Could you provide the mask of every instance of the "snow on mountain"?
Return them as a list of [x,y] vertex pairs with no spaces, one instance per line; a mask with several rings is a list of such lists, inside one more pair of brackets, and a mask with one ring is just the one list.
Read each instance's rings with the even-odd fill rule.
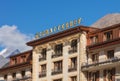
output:
[[8,57],[13,56],[20,53],[21,52],[17,49],[15,50],[6,57],[6,58],[10,58]]
[[0,55],[2,55],[6,53],[7,51],[6,47],[5,49],[3,49],[0,53]]
[[3,49],[0,53],[0,55],[6,58],[7,58],[16,54],[20,53],[20,52],[17,48],[16,50],[10,49],[4,48],[6,49]]

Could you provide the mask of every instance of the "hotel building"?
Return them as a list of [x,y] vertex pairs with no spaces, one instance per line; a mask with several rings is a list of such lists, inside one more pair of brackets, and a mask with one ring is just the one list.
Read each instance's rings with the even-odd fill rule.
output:
[[[15,81],[120,81],[120,24],[116,24],[102,29],[98,28],[83,26],[78,26],[67,29],[54,34],[49,35],[29,42],[26,44],[33,47],[33,50],[22,53],[19,54],[11,57],[10,60],[10,65],[1,69],[0,70],[0,80]],[[31,77],[32,74],[32,79]],[[26,78],[27,75],[27,80]]]
[[0,69],[0,81],[32,81],[32,76],[31,78],[32,74],[32,62],[31,64],[32,58],[32,50],[29,50],[31,51],[27,51],[16,55],[10,57],[10,61],[8,65],[7,66]]
[[32,69],[33,67],[32,81],[120,81],[120,24],[115,24],[117,25],[110,26],[102,29],[90,27],[83,26],[79,26],[71,28],[55,34],[45,37],[35,40],[29,42],[26,44],[33,47],[33,59],[32,61],[33,65]]
[[32,81],[83,81],[87,80],[85,76],[81,71],[81,63],[86,62],[87,62],[86,59],[87,59],[86,54],[87,36],[88,32],[92,32],[98,30],[98,29],[90,27],[82,26],[76,26],[78,27],[74,27],[52,35],[35,40],[29,42],[26,44],[33,47],[33,55],[32,66],[33,72],[32,77]]

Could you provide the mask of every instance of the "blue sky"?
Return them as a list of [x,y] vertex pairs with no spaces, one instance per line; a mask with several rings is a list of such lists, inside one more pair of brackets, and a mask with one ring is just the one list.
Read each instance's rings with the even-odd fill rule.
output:
[[97,20],[107,14],[115,13],[119,13],[120,11],[120,0],[0,0],[0,27],[2,27],[4,25],[10,25],[8,26],[16,25],[18,30],[22,33],[27,34],[35,34],[35,33],[57,25],[62,24],[69,21],[80,18],[80,16],[83,20],[81,24],[84,25],[90,26],[92,24]]

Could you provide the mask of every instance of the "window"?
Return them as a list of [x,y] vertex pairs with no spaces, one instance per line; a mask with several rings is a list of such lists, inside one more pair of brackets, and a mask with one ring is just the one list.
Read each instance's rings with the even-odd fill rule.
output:
[[94,37],[90,37],[91,44],[96,44],[98,41],[98,36],[92,36]]
[[13,64],[17,64],[17,58],[13,58],[13,60],[12,58]]
[[4,75],[4,80],[6,81],[7,79],[7,75]]
[[46,64],[42,64],[44,65],[41,65],[41,72],[39,73],[39,77],[45,77],[46,75]]
[[115,68],[111,68],[113,69],[105,69],[104,72],[104,79],[107,81],[115,81]]
[[26,56],[24,55],[22,56],[21,57],[22,62],[26,62]]
[[46,58],[46,48],[44,48],[43,50],[42,48],[42,53],[41,53],[43,58]]
[[99,54],[93,54],[92,57],[92,61],[93,63],[97,63],[99,58]]
[[108,31],[110,32],[105,32],[104,35],[104,41],[108,41],[112,39],[113,38],[112,31]]
[[114,50],[111,50],[107,51],[107,58],[110,59],[114,57]]
[[75,58],[71,58],[71,67],[75,68],[76,66],[77,68],[77,57],[73,57]]
[[59,54],[57,55],[62,54],[63,48],[63,44],[59,44],[55,46],[55,54]]
[[43,50],[42,48],[41,57],[40,56],[39,61],[46,60],[46,53],[47,51],[45,47]]
[[89,72],[89,75],[88,80],[91,81],[99,81],[99,71],[94,71],[96,72]]
[[62,61],[56,61],[58,62],[54,62],[54,69],[53,69],[51,74],[53,75],[62,73]]
[[56,61],[58,62],[54,62],[54,69],[57,70],[62,70],[62,61]]
[[71,48],[69,49],[69,53],[73,53],[77,52],[77,39],[75,39],[71,41]]
[[16,77],[16,73],[13,73],[12,76],[14,80]]
[[41,66],[41,72],[46,72],[46,64],[42,65]]
[[77,49],[77,39],[75,39],[71,41],[71,46],[73,49]]
[[71,81],[77,81],[77,76],[72,76],[71,79]]
[[25,71],[23,71],[21,73],[23,78],[24,76],[25,78]]
[[77,57],[73,57],[75,58],[71,58],[71,63],[68,70],[70,72],[78,70],[77,69]]

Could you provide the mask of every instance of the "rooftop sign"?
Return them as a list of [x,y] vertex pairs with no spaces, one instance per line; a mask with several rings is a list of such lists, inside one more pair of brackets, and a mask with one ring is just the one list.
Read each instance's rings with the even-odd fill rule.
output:
[[36,33],[35,36],[36,39],[40,39],[41,38],[55,33],[68,29],[76,26],[80,24],[81,22],[81,18],[79,18],[79,19],[68,22],[64,24],[60,25],[54,27],[41,32]]

